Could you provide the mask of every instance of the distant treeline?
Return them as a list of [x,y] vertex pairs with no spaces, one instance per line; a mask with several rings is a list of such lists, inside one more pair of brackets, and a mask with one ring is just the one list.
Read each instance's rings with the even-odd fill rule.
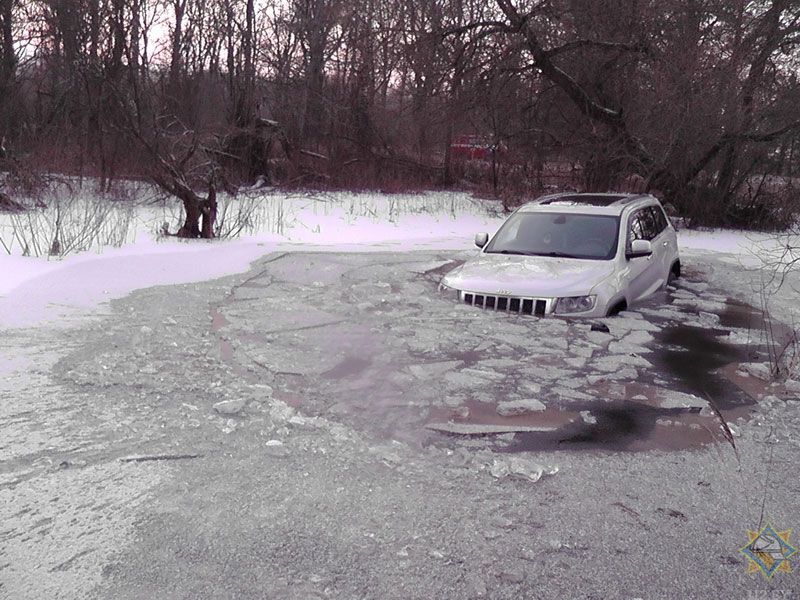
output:
[[[35,172],[54,171],[98,177],[106,183],[121,177],[149,177],[169,191],[254,183],[400,190],[441,186],[469,186],[511,201],[551,189],[654,191],[694,222],[772,227],[788,222],[795,210],[800,172],[800,2],[789,0],[0,0],[0,167],[8,193]],[[485,148],[464,152],[464,139]]]

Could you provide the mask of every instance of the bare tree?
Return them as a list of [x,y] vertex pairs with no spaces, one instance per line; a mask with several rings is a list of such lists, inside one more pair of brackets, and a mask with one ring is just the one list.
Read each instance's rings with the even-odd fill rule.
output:
[[15,46],[14,25],[16,0],[0,0],[0,137],[5,138],[11,135],[16,126],[15,112],[18,108],[17,87],[16,77],[18,61]]

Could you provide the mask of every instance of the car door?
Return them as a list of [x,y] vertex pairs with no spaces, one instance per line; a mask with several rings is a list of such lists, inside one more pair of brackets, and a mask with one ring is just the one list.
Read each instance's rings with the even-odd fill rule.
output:
[[659,264],[659,280],[662,285],[667,282],[672,263],[676,259],[678,251],[677,244],[677,237],[674,230],[669,224],[666,216],[663,210],[660,206],[650,206],[651,210],[655,229],[655,234],[651,242],[654,255],[654,260]]
[[[654,253],[650,256],[627,259],[627,271],[625,277],[627,281],[627,286],[626,296],[629,303],[639,299],[651,293],[661,285],[662,253],[656,253],[654,248]],[[628,221],[627,231],[626,252],[630,250],[632,242],[637,239],[647,240],[652,244],[658,233],[654,217],[649,207],[643,207],[632,212]]]

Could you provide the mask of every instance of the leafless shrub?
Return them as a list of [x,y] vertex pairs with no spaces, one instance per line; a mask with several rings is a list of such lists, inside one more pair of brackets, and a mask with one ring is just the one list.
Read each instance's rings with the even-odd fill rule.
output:
[[63,180],[58,184],[53,184],[38,197],[43,206],[10,216],[10,225],[0,233],[0,242],[4,250],[11,255],[16,249],[24,256],[62,256],[108,246],[118,247],[131,240],[135,206],[128,202],[113,203],[104,198],[97,198],[88,193],[84,193],[68,180]]
[[758,245],[755,250],[760,262],[756,271],[753,289],[758,298],[759,307],[763,314],[761,333],[768,349],[770,367],[773,376],[779,378],[794,377],[800,375],[800,326],[792,311],[796,308],[793,303],[786,306],[790,313],[790,322],[781,324],[774,322],[770,315],[772,307],[778,300],[778,294],[788,286],[791,290],[793,299],[800,296],[800,285],[798,281],[800,262],[800,224],[796,224],[788,230],[775,235],[769,240]]
[[236,238],[243,234],[251,234],[259,231],[264,224],[263,197],[246,194],[242,194],[235,198],[229,197],[218,200],[219,204],[215,226],[215,236],[219,238]]

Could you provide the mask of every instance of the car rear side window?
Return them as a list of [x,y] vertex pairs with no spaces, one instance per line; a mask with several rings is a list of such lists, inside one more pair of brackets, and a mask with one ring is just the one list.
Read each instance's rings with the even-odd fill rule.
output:
[[652,211],[654,221],[656,228],[656,236],[663,232],[667,227],[667,220],[663,210],[660,206],[651,206],[649,211]]

